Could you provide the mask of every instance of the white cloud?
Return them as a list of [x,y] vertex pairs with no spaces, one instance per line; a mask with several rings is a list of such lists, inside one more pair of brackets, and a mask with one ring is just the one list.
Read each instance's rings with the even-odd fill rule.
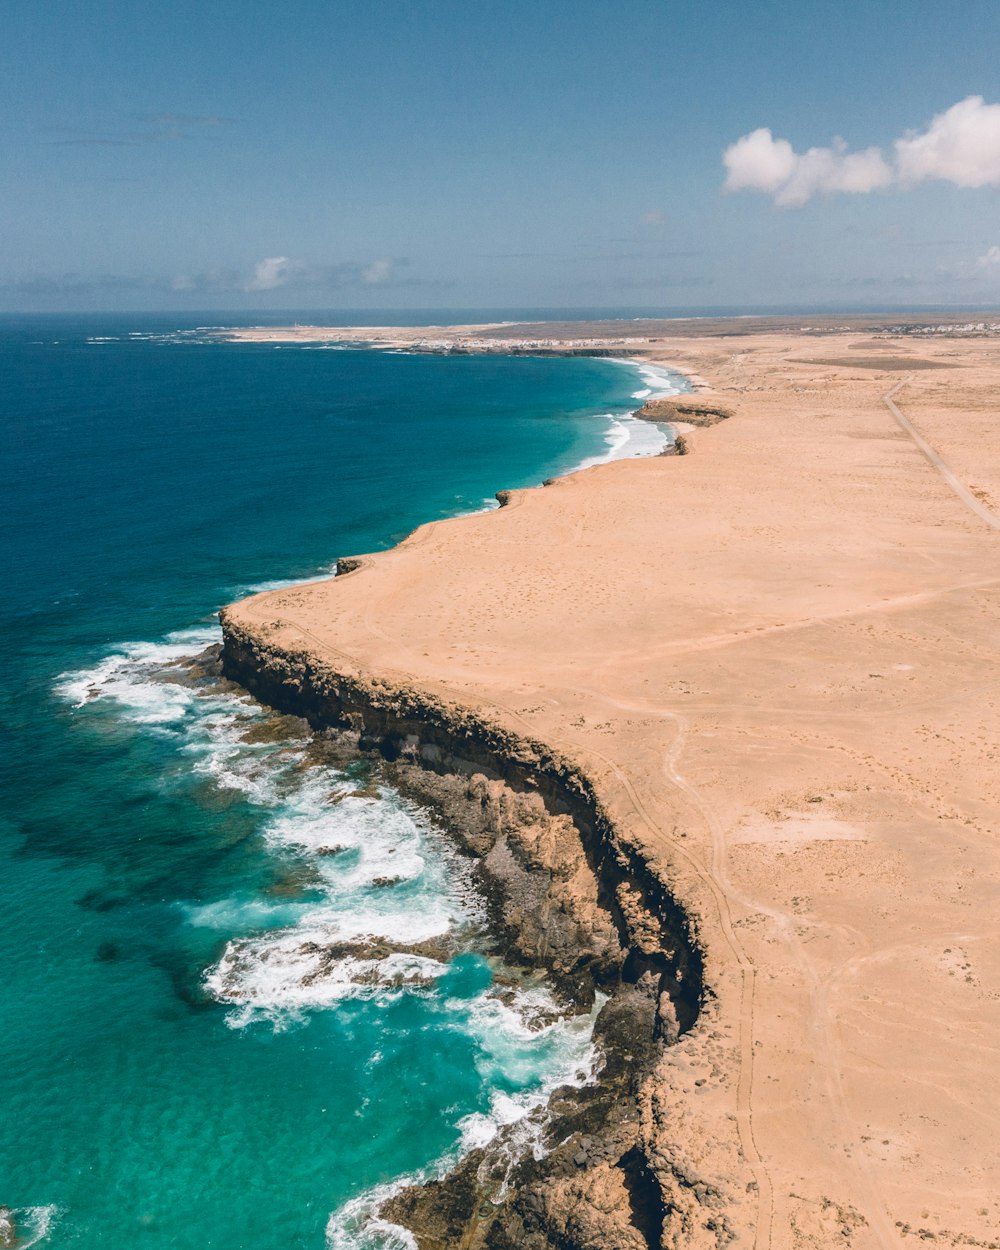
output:
[[276,289],[287,284],[295,273],[302,268],[301,263],[284,256],[263,259],[255,264],[253,277],[246,285],[246,291],[259,291]]
[[383,285],[395,279],[395,263],[389,259],[377,259],[365,265],[352,262],[345,262],[329,265],[308,265],[302,261],[283,256],[264,258],[255,264],[252,278],[244,286],[245,291],[268,291],[283,287],[294,281],[298,285],[314,287],[345,287],[361,285]]
[[760,128],[744,136],[726,150],[723,155],[723,162],[728,172],[724,188],[729,191],[751,189],[775,193],[789,180],[794,172],[797,158],[790,143],[785,140],[775,140],[770,129]]
[[878,148],[873,147],[856,153],[848,152],[842,140],[835,140],[833,146],[828,148],[812,148],[801,155],[795,155],[795,164],[790,177],[778,190],[774,201],[782,207],[798,207],[805,204],[814,194],[835,192],[861,194],[891,184],[893,175]]
[[760,128],[740,138],[722,153],[727,175],[723,188],[728,191],[748,189],[769,193],[780,207],[801,207],[817,194],[838,193],[862,194],[893,185],[906,189],[928,179],[940,179],[961,187],[1000,185],[1000,104],[986,104],[981,96],[971,96],[934,117],[924,132],[911,131],[894,143],[895,165],[891,167],[878,146],[851,153],[842,139],[835,139],[830,147],[816,147],[797,154],[787,140],[775,138],[770,129]]
[[931,178],[950,182],[959,187],[977,187],[1000,184],[1000,104],[986,104],[981,96],[971,96],[934,117],[929,127],[923,133],[909,132],[895,143],[896,157],[900,182],[906,187]]
[[393,276],[393,262],[387,258],[382,258],[374,261],[363,270],[362,279],[365,284],[372,285],[380,285],[389,281]]
[[800,207],[817,193],[864,193],[890,184],[893,175],[877,147],[851,154],[842,140],[836,139],[831,147],[812,148],[802,154],[797,154],[787,140],[775,139],[769,129],[761,128],[743,137],[725,151],[723,160],[728,172],[724,188],[729,191],[744,189],[759,190],[773,195],[777,204],[784,207]]
[[1000,266],[1000,246],[996,245],[991,245],[984,254],[978,257],[976,263],[979,268],[984,269],[991,269]]

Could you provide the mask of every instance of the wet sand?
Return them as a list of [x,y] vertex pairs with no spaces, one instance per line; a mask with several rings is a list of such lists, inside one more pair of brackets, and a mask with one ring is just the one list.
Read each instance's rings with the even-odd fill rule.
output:
[[[988,521],[1000,507],[1000,342],[989,338],[881,338],[842,318],[821,337],[784,328],[651,335],[631,353],[698,375],[706,396],[733,410],[732,418],[685,435],[691,455],[607,464],[511,497],[502,510],[424,526],[394,550],[365,558],[350,576],[255,596],[228,611],[268,646],[312,653],[323,663],[441,699],[561,751],[590,777],[614,823],[659,871],[696,922],[709,992],[696,1026],[663,1054],[641,1097],[646,1155],[667,1199],[664,1246],[802,1248],[1000,1245],[1000,943],[1000,530]],[[983,509],[975,512],[883,401],[891,396],[920,437]],[[603,326],[559,331],[559,343],[611,339]],[[461,327],[462,337],[512,336],[511,328]],[[404,330],[389,341],[410,344],[417,332]]]

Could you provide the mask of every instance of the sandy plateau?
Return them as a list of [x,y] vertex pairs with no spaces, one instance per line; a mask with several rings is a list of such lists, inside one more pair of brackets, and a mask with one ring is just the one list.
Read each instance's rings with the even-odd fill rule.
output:
[[[227,611],[266,648],[310,655],[316,664],[414,690],[558,750],[590,779],[614,825],[653,867],[691,917],[704,960],[705,995],[696,1024],[661,1052],[639,1095],[644,1157],[664,1202],[655,1236],[664,1247],[881,1250],[918,1245],[1000,1247],[1000,340],[989,338],[887,336],[879,325],[842,322],[809,332],[758,323],[558,327],[553,346],[603,343],[698,376],[704,398],[732,409],[732,418],[686,434],[689,455],[609,463],[512,496],[501,510],[426,526],[344,577],[259,595]],[[544,327],[461,327],[460,337],[538,341]],[[416,331],[378,331],[378,338],[407,346]],[[611,1181],[597,1205],[622,1201]],[[889,392],[909,429],[883,401]]]

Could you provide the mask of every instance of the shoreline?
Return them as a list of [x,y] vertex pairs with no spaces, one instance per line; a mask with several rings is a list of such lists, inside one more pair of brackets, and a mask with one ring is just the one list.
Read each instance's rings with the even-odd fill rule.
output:
[[1000,336],[1000,319],[976,317],[975,312],[939,310],[935,312],[911,312],[851,314],[797,312],[785,314],[761,313],[626,319],[495,322],[445,325],[333,326],[312,325],[204,327],[211,339],[239,342],[366,344],[442,353],[452,349],[509,354],[588,354],[584,348],[611,349],[613,355],[628,355],[631,347],[643,352],[651,342],[662,341],[753,338],[758,335],[781,333],[820,339],[847,333],[871,335],[875,341],[919,342],[925,339],[980,339]]
[[[445,1172],[387,1183],[376,1201],[364,1206],[357,1232],[380,1229],[416,1237],[420,1250],[463,1244],[525,1250],[554,1250],[573,1221],[585,1250],[605,1250],[612,1242],[626,1250],[658,1250],[668,1206],[690,1227],[706,1214],[727,1244],[731,1233],[714,1179],[678,1159],[669,1187],[656,1180],[643,1148],[642,1092],[664,1047],[678,1046],[713,1002],[696,918],[678,902],[669,879],[659,879],[639,847],[621,839],[585,770],[539,741],[513,734],[500,723],[371,674],[321,663],[306,638],[301,649],[274,648],[229,615],[245,599],[221,609],[223,675],[270,709],[304,718],[314,733],[344,734],[358,751],[382,758],[394,787],[436,813],[450,836],[478,862],[490,917],[490,929],[504,960],[543,972],[575,1010],[585,1009],[596,991],[619,992],[605,1004],[593,1030],[599,1065],[593,1080],[582,1086],[559,1086],[548,1095],[541,1128],[543,1153],[502,1128],[486,1147],[474,1147],[448,1161]],[[510,939],[525,917],[522,881],[504,898],[508,872],[489,872],[487,847],[466,835],[476,816],[490,784],[501,787],[512,808],[524,794],[540,797],[549,815],[570,815],[585,860],[593,873],[598,909],[608,914],[622,946],[616,966],[592,964],[577,947],[571,975],[553,961],[547,933],[535,944]],[[689,391],[657,392],[650,386],[630,396],[641,407],[609,418],[653,422],[674,432],[657,456],[685,455],[692,424],[645,414],[644,408],[709,389],[703,378],[631,353],[620,362],[634,369],[674,375],[688,383]],[[496,492],[497,506],[505,510],[521,496],[608,465],[639,457],[590,457],[537,485]],[[337,557],[332,576],[339,581],[364,570],[380,553]],[[391,550],[400,550],[429,530],[494,511],[490,508],[423,523]],[[550,864],[522,844],[516,850],[530,874],[550,872]],[[541,909],[572,907],[572,900],[548,889]],[[555,1177],[555,1187],[570,1177],[569,1192],[550,1202],[542,1196]],[[593,1188],[618,1211],[616,1215],[589,1204]],[[558,351],[547,354],[577,356],[591,353]]]
[[[892,422],[881,395],[907,378],[902,405],[987,509],[1000,498],[984,445],[1000,450],[988,403],[1000,377],[983,341],[891,343],[853,327],[828,334],[822,361],[809,335],[742,333],[730,344],[713,335],[649,347],[702,379],[736,418],[694,438],[695,459],[620,461],[511,494],[503,511],[424,525],[395,549],[359,561],[366,574],[263,596],[226,608],[226,629],[243,630],[261,655],[248,674],[275,666],[281,697],[302,698],[301,664],[325,681],[367,684],[372,719],[417,706],[460,708],[457,724],[500,725],[514,760],[522,738],[575,761],[619,838],[670,884],[703,953],[708,998],[696,1025],[660,1052],[638,1090],[638,1205],[621,1166],[594,1159],[599,1185],[553,1175],[518,1210],[544,1244],[621,1245],[817,1247],[837,1244],[886,1250],[930,1233],[945,1245],[987,1245],[1000,1213],[989,1187],[992,1144],[970,1126],[990,1096],[971,1038],[1000,1022],[989,987],[1000,973],[986,946],[999,872],[983,827],[1000,809],[975,741],[999,733],[978,639],[995,585],[993,536],[930,471]],[[980,876],[977,894],[941,890],[932,865],[949,863]],[[920,1075],[934,1068],[947,1009],[949,1080],[939,1089]],[[949,724],[951,759],[923,727],[929,715]],[[419,755],[424,722],[403,719],[412,749]],[[948,981],[957,939],[965,978]],[[938,415],[943,404],[964,415],[961,424]]]
[[[587,977],[586,971],[580,968],[573,969],[564,967],[559,971],[553,968],[550,960],[539,957],[537,951],[524,951],[502,940],[502,927],[495,924],[490,928],[496,935],[496,947],[509,955],[511,963],[529,969],[536,969],[546,973],[546,981],[557,987],[562,997],[573,1006],[568,1017],[586,1010],[587,1001],[593,998],[594,988],[581,995],[580,989]],[[104,680],[113,678],[119,668],[129,669],[130,656],[121,656],[104,657],[108,668],[115,671],[102,672],[98,681],[94,682],[94,674],[87,670],[64,674],[57,692],[64,698],[72,697],[76,705],[104,693]],[[630,370],[629,379],[635,378],[631,384],[634,388],[661,394],[679,393],[670,383],[682,383],[682,379],[671,371],[655,370],[655,376],[649,376],[649,365],[645,360],[626,361]],[[595,1099],[602,1100],[615,1085],[610,1084],[610,1078],[606,1075],[599,1087],[587,1085],[584,1090],[573,1095],[566,1092],[574,1086],[557,1086],[564,1103],[567,1097],[576,1104],[573,1114],[578,1118],[584,1117],[591,1123],[596,1123],[596,1114],[591,1105]],[[623,1009],[620,1003],[615,1004],[619,1029],[625,1029],[628,1020],[643,1015],[656,1018],[656,1006],[647,994],[636,996],[636,1001],[627,1009]],[[409,785],[404,784],[402,778],[397,776],[392,786],[401,793],[417,797],[423,806],[439,807],[442,795],[432,795],[411,781]],[[598,417],[602,425],[607,426],[606,438],[624,420],[642,429],[634,415],[634,411],[624,405]],[[560,472],[559,480],[592,467],[594,463],[606,463],[623,456],[619,449],[613,448],[605,455],[589,457],[583,461],[575,461]],[[224,984],[227,979],[229,966],[224,959],[215,970],[216,983],[212,994],[219,1000],[240,1006],[244,1004],[241,998],[229,998]],[[275,590],[288,590],[310,582],[296,580],[248,588],[249,593],[268,593]],[[537,1115],[532,1115],[529,1121],[513,1130],[515,1137],[520,1137],[521,1129],[542,1132]],[[186,638],[171,638],[167,640],[178,651],[177,660],[182,661],[187,655]],[[627,1078],[627,1064],[619,1058],[609,1066],[618,1072],[615,1081],[619,1084]],[[505,1133],[492,1149],[508,1154],[512,1148],[509,1135]],[[618,1052],[610,1039],[604,1047],[602,1062],[607,1065],[608,1057]],[[460,796],[446,796],[447,805],[453,808],[460,802]],[[560,1123],[565,1125],[570,1111],[565,1106]],[[461,822],[452,819],[448,827],[455,830]],[[532,1143],[528,1139],[518,1153],[524,1153]],[[81,689],[71,692],[70,685],[75,682]],[[642,397],[636,398],[633,392],[629,400],[639,403]],[[494,907],[494,921],[500,914],[500,908]],[[637,1040],[631,1049],[637,1052],[641,1049]],[[568,962],[578,962],[575,954]],[[212,640],[202,638],[201,645]],[[617,1105],[618,1099],[612,1099],[612,1104]],[[456,519],[461,514],[446,519]],[[147,644],[152,648],[158,644]],[[601,405],[593,405],[595,410]],[[546,940],[552,939],[549,933]]]
[[[490,498],[484,499],[482,506],[437,519],[446,521],[493,511],[498,507],[503,507],[513,492],[545,486],[603,464],[655,456],[669,456],[686,453],[685,434],[692,426],[673,417],[648,416],[642,413],[642,408],[665,397],[695,394],[705,386],[703,380],[665,364],[651,362],[641,357],[629,357],[619,362],[641,371],[651,367],[664,375],[671,375],[687,386],[687,390],[668,389],[657,392],[648,387],[645,395],[633,394],[629,398],[641,401],[639,408],[602,413],[599,418],[610,422],[603,436],[609,451],[595,453],[566,467],[553,476],[527,486],[500,489]],[[339,556],[330,564],[305,578],[278,579],[241,588],[241,597],[280,590],[342,575],[360,566],[367,557],[363,554]],[[662,442],[654,451],[649,448],[618,455],[618,448],[611,446],[614,429],[624,421],[631,421],[639,428],[645,421],[654,424],[662,435]],[[626,438],[619,446],[626,449],[631,439],[626,429]],[[438,522],[421,522],[417,529]],[[407,542],[408,534],[399,543]]]
[[[413,1182],[390,1183],[364,1219],[417,1234],[420,1244],[443,1245],[472,1237],[476,1246],[498,1236],[525,1250],[541,1250],[553,1243],[523,1214],[553,1177],[572,1176],[572,1205],[579,1205],[579,1185],[608,1187],[605,1171],[611,1166],[616,1199],[633,1211],[661,1207],[641,1143],[638,1090],[664,1045],[674,1045],[695,1026],[706,999],[702,954],[693,922],[635,848],[622,841],[581,768],[534,741],[407,689],[317,668],[306,652],[265,651],[256,637],[230,622],[226,609],[221,610],[223,674],[268,708],[304,718],[314,732],[346,734],[357,750],[383,759],[392,787],[436,813],[451,837],[476,860],[490,915],[489,927],[503,960],[544,973],[575,1011],[587,1010],[597,993],[610,994],[594,1025],[598,1073],[582,1086],[557,1086],[547,1097],[537,1144],[521,1139],[522,1121],[501,1131],[484,1147],[474,1146],[449,1161],[445,1172]],[[642,414],[639,409],[696,391],[704,383],[664,364],[631,355],[620,362],[637,371],[640,389],[629,396],[640,408],[611,414],[607,438],[622,418],[671,430],[659,451],[589,457],[539,485],[550,486],[602,465],[653,455],[684,454],[683,423]],[[582,906],[566,882],[553,883],[551,859],[528,839],[514,837],[516,868],[494,864],[499,836],[507,853],[513,825],[536,826],[539,811],[524,808],[524,797],[539,798],[549,819],[568,815],[593,878],[593,897]],[[552,942],[558,926],[523,935],[527,908],[570,913],[569,932]],[[593,952],[595,905],[617,934],[617,951]],[[485,840],[471,836],[481,804],[507,809]],[[338,557],[332,576],[342,579],[366,566],[369,556]],[[640,1229],[632,1219],[595,1235],[634,1238]],[[491,1205],[491,1218],[485,1222],[469,1207],[470,1184],[478,1196],[472,1206]],[[539,486],[497,491],[498,507],[508,507],[513,496]],[[641,1246],[656,1250],[658,1244],[641,1219]],[[425,523],[419,530],[480,514],[474,512]],[[688,390],[671,387],[674,378]]]

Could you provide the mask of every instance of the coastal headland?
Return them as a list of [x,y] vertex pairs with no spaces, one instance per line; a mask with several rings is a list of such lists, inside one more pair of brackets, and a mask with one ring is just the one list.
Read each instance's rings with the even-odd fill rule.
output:
[[608,1105],[582,1106],[556,1095],[548,1160],[526,1160],[496,1184],[497,1160],[480,1153],[442,1183],[397,1194],[386,1216],[412,1227],[423,1250],[445,1246],[798,1250],[888,1250],[917,1245],[1000,1247],[1000,949],[995,938],[1000,901],[1000,348],[995,327],[969,316],[599,323],[406,328],[297,327],[228,333],[266,341],[368,342],[411,350],[605,352],[677,367],[698,384],[687,412],[645,414],[681,422],[688,454],[602,464],[534,489],[502,493],[500,510],[426,525],[387,553],[343,553],[342,577],[254,595],[223,612],[225,671],[270,704],[353,734],[469,829],[470,848],[485,858],[512,953],[547,968],[572,990],[585,977],[610,1000],[597,1037],[606,1041]]

